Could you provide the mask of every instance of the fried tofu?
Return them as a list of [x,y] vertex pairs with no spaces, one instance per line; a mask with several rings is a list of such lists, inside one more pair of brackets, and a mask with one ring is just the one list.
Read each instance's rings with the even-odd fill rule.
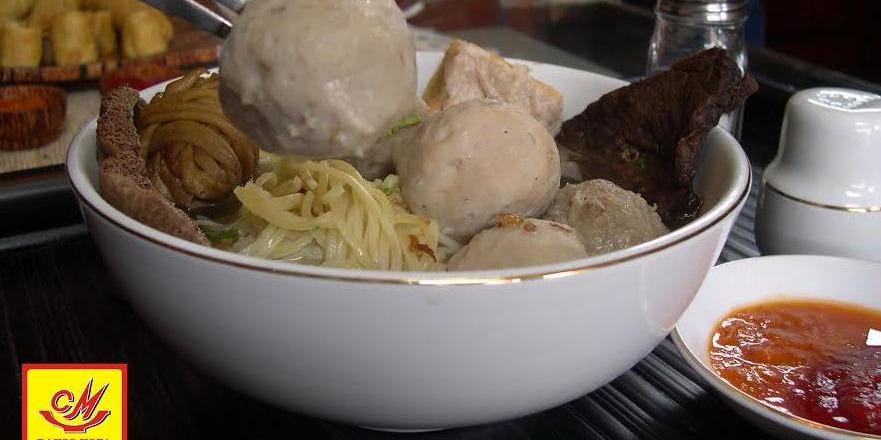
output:
[[478,46],[461,40],[456,40],[449,47],[440,66],[431,79],[423,96],[431,111],[439,111],[456,104],[476,99],[487,98],[503,101],[518,107],[540,122],[554,135],[559,131],[562,122],[563,96],[552,87],[532,77],[527,66],[510,64],[505,59]]

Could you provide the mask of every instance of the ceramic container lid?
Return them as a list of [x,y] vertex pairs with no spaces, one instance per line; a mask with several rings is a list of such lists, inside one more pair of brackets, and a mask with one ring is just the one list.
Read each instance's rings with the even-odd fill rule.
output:
[[881,211],[881,96],[854,90],[835,88],[815,88],[802,91],[794,95],[787,104],[777,156],[766,169],[764,177],[765,184],[791,197],[812,203],[845,208],[858,208],[870,211]]

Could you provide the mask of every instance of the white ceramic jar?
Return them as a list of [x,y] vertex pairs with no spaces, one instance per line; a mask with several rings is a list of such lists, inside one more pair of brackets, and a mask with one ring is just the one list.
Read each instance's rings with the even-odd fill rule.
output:
[[823,254],[881,261],[881,96],[853,90],[832,88],[816,88],[802,91],[794,95],[787,105],[777,156],[766,169],[762,181],[763,189],[756,216],[756,239],[762,254]]

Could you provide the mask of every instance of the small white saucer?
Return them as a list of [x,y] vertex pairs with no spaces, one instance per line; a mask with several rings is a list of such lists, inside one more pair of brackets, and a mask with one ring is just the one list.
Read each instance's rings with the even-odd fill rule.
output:
[[715,267],[710,272],[691,305],[679,321],[672,336],[677,347],[690,366],[696,371],[739,413],[770,433],[787,438],[803,438],[841,440],[870,439],[881,440],[881,436],[865,434],[828,426],[781,412],[742,392],[718,376],[711,367],[708,350],[711,334],[720,320],[736,308],[771,300],[788,299],[818,299],[842,302],[866,307],[875,310],[881,310],[881,296],[878,289],[881,284],[881,264],[858,260],[820,256],[773,256],[740,260]]

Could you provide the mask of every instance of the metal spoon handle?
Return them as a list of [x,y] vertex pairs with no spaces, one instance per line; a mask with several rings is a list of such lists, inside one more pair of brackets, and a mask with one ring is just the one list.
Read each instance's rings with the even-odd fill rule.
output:
[[[207,32],[214,34],[221,38],[225,38],[230,32],[232,25],[228,20],[194,0],[142,0],[146,3],[164,12],[182,19]],[[234,1],[229,0],[230,4]]]

